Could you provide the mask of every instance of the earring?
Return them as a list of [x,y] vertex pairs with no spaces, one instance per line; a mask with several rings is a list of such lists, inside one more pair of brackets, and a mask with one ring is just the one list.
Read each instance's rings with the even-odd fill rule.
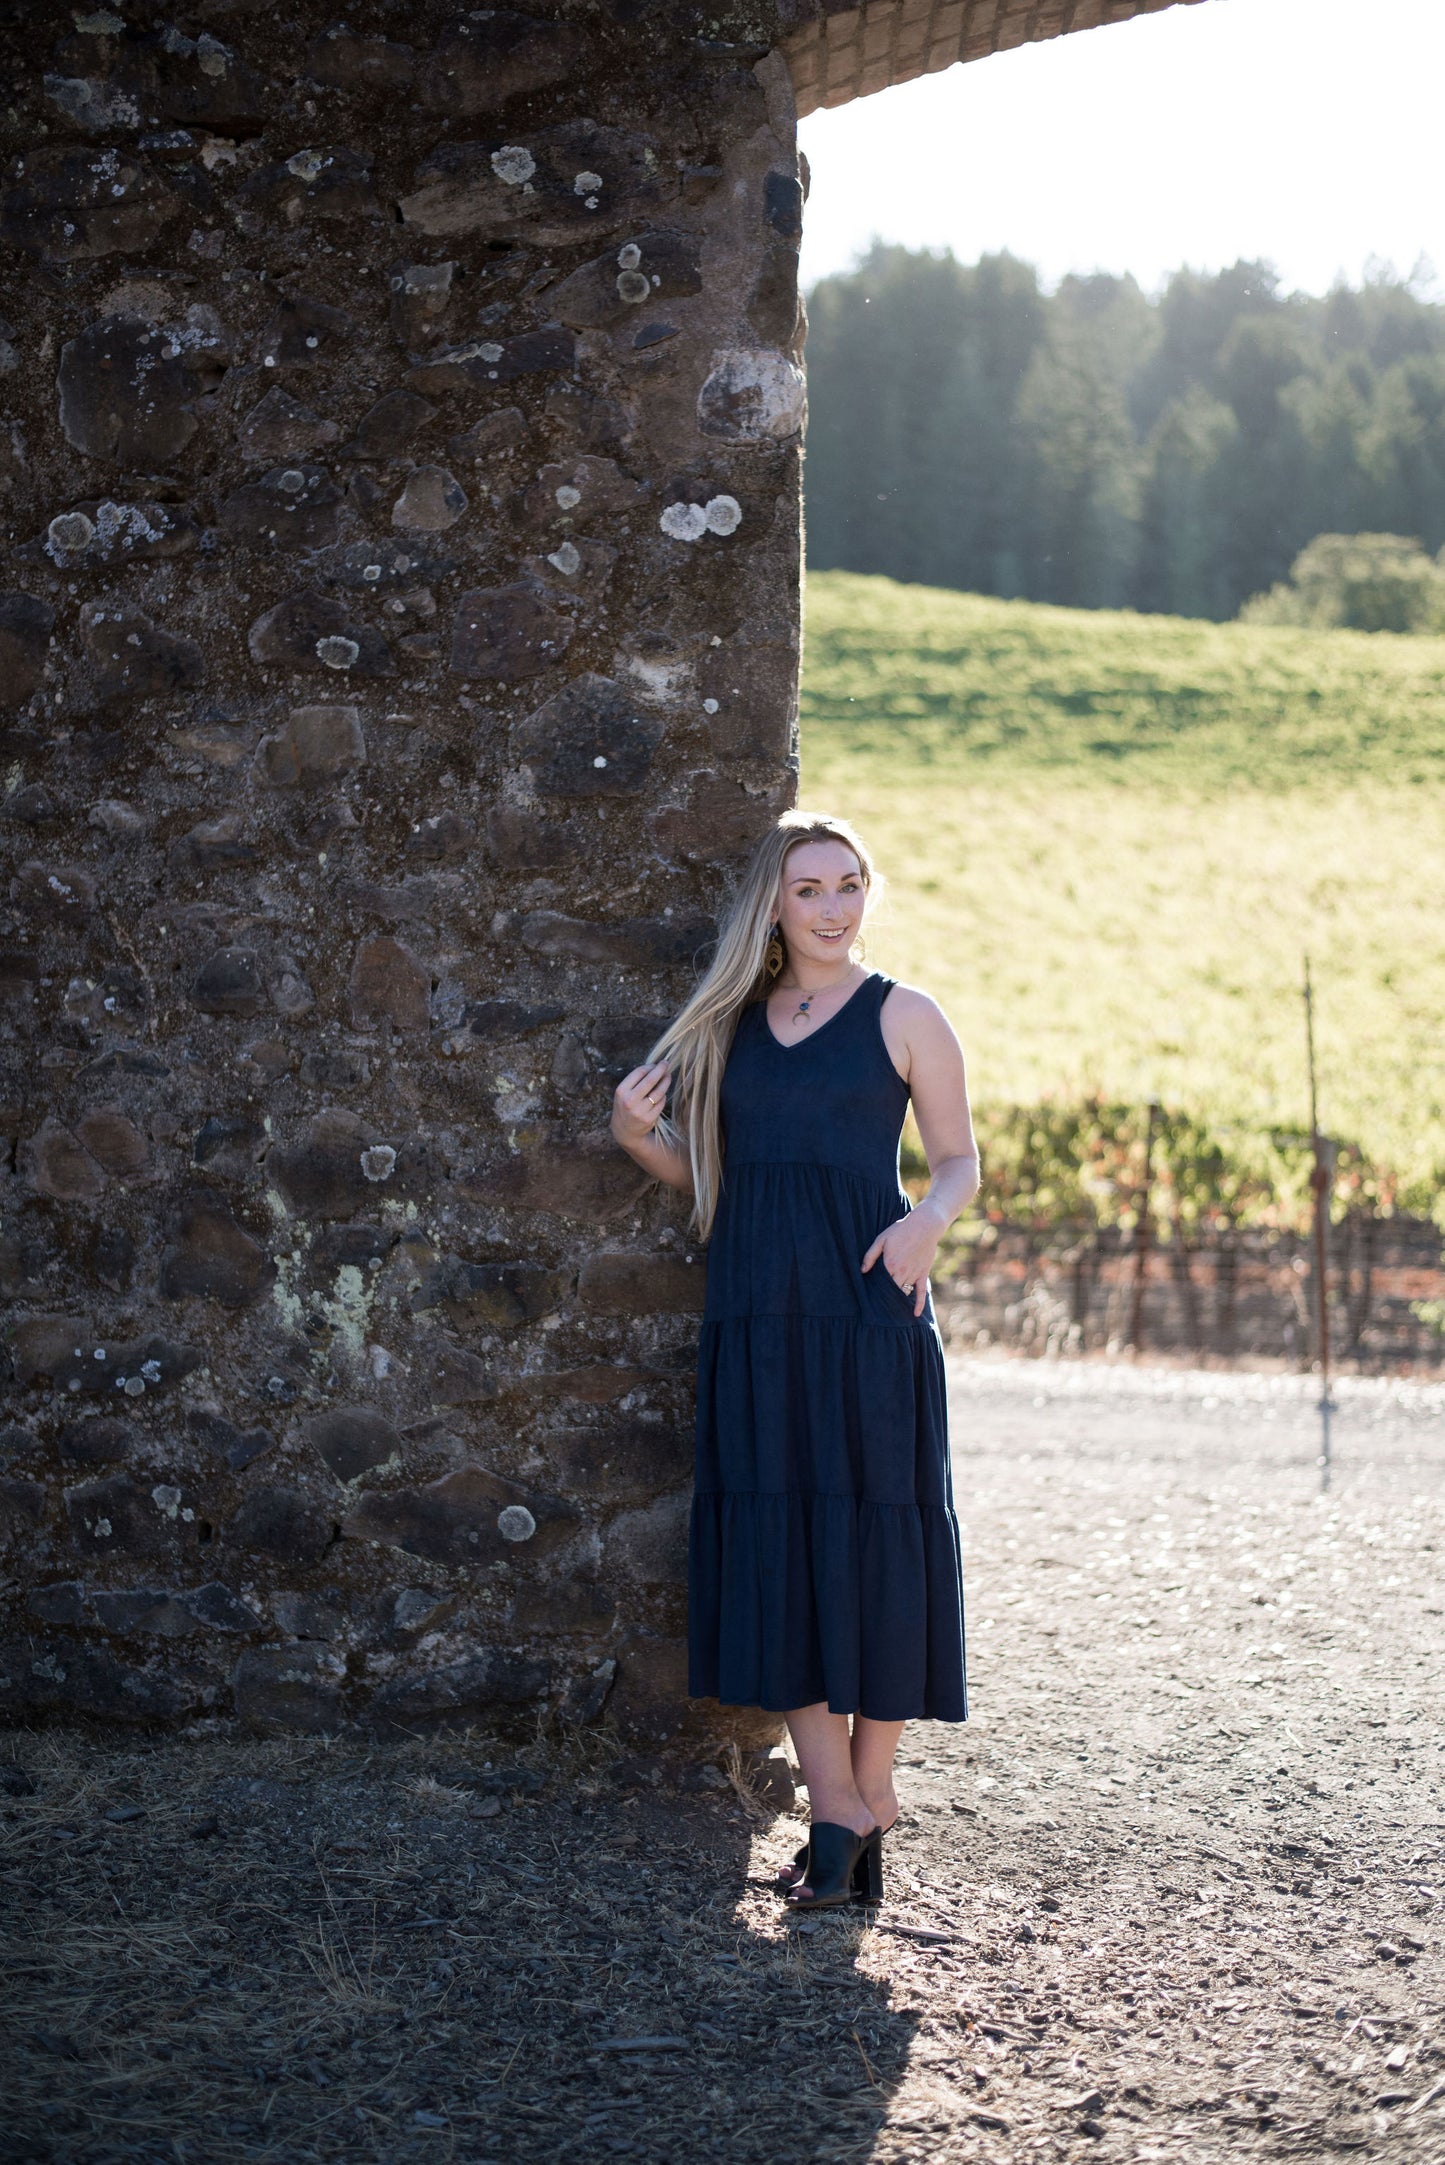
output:
[[769,979],[775,979],[780,973],[784,963],[785,953],[778,926],[774,924],[771,930],[764,954],[764,969]]

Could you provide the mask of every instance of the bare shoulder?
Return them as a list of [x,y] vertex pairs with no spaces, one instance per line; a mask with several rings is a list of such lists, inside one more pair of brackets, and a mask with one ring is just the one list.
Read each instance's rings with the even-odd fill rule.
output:
[[931,996],[917,988],[898,982],[888,991],[880,1013],[880,1023],[887,1050],[901,1078],[916,1087],[928,1073],[936,1073],[942,1066],[961,1065],[961,1053],[955,1033],[941,1007]]
[[921,989],[899,982],[894,985],[886,997],[883,1013],[886,1021],[896,1022],[900,1034],[910,1042],[935,1041],[941,1037],[953,1038],[954,1033],[946,1015],[937,1002]]

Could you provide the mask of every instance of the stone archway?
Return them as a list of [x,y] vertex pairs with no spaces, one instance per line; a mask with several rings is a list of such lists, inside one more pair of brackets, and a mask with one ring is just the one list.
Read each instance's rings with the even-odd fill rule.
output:
[[1066,34],[1114,24],[1177,4],[1199,4],[1199,0],[865,0],[859,6],[835,6],[824,0],[822,5],[798,10],[801,20],[782,37],[781,48],[788,60],[800,118],[819,108],[834,107],[947,67]]
[[278,23],[249,0],[203,0],[179,23],[20,11],[2,36],[12,94],[1,218],[0,476],[11,548],[0,608],[7,862],[0,934],[0,1094],[9,1145],[0,1269],[7,1310],[0,1494],[15,1605],[0,1648],[0,1710],[165,1723],[234,1713],[259,1726],[415,1725],[545,1707],[661,1739],[678,1726],[691,1346],[702,1272],[681,1219],[607,1143],[609,1091],[684,992],[729,870],[794,791],[802,380],[796,265],[802,213],[792,79],[807,110],[1008,44],[1138,14],[1161,0],[902,0],[845,11],[768,6],[732,27],[646,7],[483,12],[372,0],[342,22],[317,0]]

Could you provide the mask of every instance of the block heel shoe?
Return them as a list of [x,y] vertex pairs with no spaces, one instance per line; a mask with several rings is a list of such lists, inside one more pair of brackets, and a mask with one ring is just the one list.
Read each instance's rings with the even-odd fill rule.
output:
[[797,1912],[848,1906],[855,1901],[874,1903],[882,1900],[881,1834],[876,1828],[864,1835],[834,1823],[823,1822],[813,1826],[805,1855],[804,1879],[786,1892],[787,1905]]
[[854,1869],[852,1883],[852,1900],[874,1908],[884,1900],[883,1891],[882,1850],[883,1830],[876,1827],[866,1839]]
[[[901,1820],[896,1818],[887,1829],[876,1827],[868,1839],[872,1847],[872,1861],[865,1866],[862,1858],[855,1872],[854,1899],[874,1903],[882,1901],[882,1840],[885,1833],[891,1833]],[[791,1863],[780,1866],[775,1878],[776,1891],[783,1896],[805,1880],[810,1850],[806,1842],[798,1849]]]

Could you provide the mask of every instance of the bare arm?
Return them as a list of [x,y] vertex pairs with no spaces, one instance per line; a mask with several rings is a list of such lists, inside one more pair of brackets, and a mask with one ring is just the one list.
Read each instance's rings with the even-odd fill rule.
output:
[[662,1063],[641,1066],[625,1076],[615,1091],[611,1127],[613,1138],[639,1166],[653,1178],[689,1194],[693,1188],[691,1161],[685,1149],[676,1149],[659,1140],[654,1131],[665,1104],[671,1071]]
[[915,1116],[930,1168],[930,1188],[914,1209],[875,1239],[862,1263],[867,1272],[879,1259],[900,1287],[914,1286],[915,1314],[921,1314],[927,1297],[927,1277],[943,1234],[979,1189],[979,1159],[971,1121],[963,1052],[947,1019],[931,998],[901,986],[885,1009],[885,1036],[896,1065],[909,1083]]
[[979,1190],[979,1158],[972,1125],[963,1051],[946,1017],[930,998],[914,993],[904,1017],[910,1058],[908,1075],[915,1117],[931,1171],[930,1187],[916,1208],[935,1214],[940,1237]]

